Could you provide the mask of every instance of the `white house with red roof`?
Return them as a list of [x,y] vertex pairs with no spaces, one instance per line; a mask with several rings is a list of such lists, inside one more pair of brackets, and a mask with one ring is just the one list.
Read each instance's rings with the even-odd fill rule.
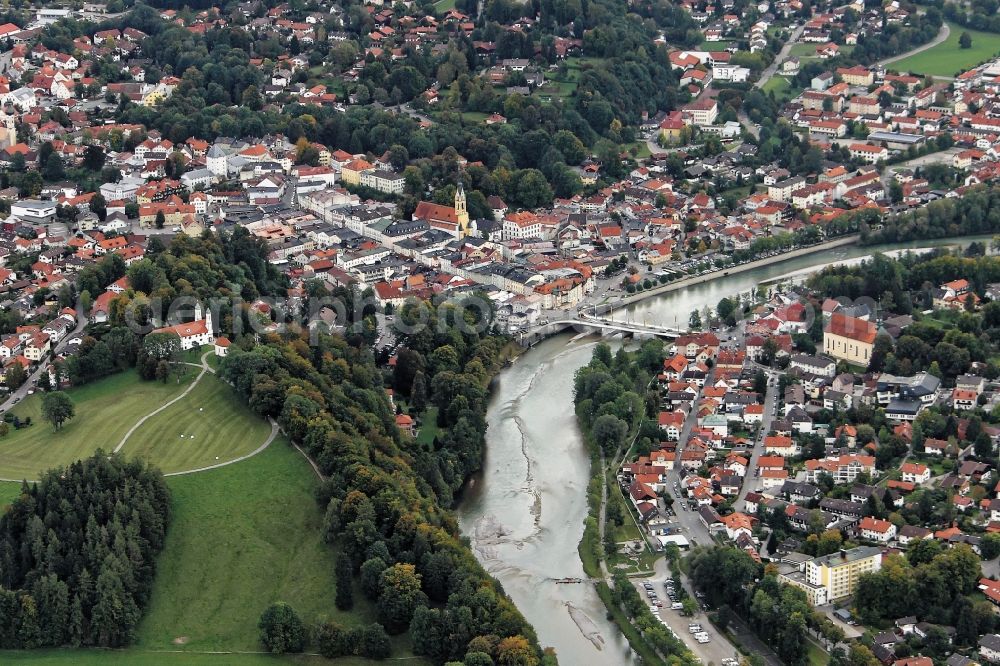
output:
[[896,526],[889,521],[877,519],[870,516],[863,518],[858,527],[860,536],[865,539],[873,541],[877,541],[885,543],[895,538],[896,534]]
[[153,330],[152,333],[173,333],[179,336],[182,350],[190,350],[201,346],[214,344],[215,340],[212,323],[212,315],[209,309],[202,318],[202,304],[197,304],[195,308],[195,320]]

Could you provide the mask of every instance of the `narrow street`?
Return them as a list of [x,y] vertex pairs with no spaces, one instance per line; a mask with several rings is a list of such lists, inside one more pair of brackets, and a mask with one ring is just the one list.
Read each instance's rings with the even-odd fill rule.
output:
[[[795,28],[782,48],[768,67],[763,71],[758,79],[754,84],[754,88],[763,88],[766,84],[775,74],[783,61],[787,59],[791,49],[797,42],[804,30],[804,25]],[[743,111],[741,107],[737,115],[740,123],[746,131],[756,139],[759,139],[759,130],[754,123],[752,123],[748,115]]]
[[[685,421],[678,441],[677,456],[674,469],[667,473],[667,490],[677,498],[673,505],[675,520],[680,525],[679,529],[682,533],[691,543],[692,547],[699,545],[711,545],[713,541],[708,529],[701,520],[697,511],[689,508],[687,504],[687,498],[683,491],[677,491],[683,478],[680,473],[682,469],[681,458],[686,444],[690,438],[693,429],[697,424],[697,403],[701,396],[701,389]],[[709,371],[705,383],[710,384],[715,373],[714,368]]]
[[744,501],[747,494],[756,488],[757,467],[760,455],[763,451],[763,440],[769,431],[776,414],[779,384],[777,372],[772,371],[768,373],[768,384],[764,404],[764,411],[761,424],[753,446],[742,486],[733,505],[736,510],[740,511],[744,509]]
[[89,322],[88,318],[83,313],[79,300],[76,305],[77,317],[77,326],[71,331],[66,333],[60,342],[56,344],[51,355],[47,356],[28,376],[24,384],[9,395],[0,405],[0,413],[5,412],[29,394],[28,390],[35,391],[37,383],[43,372],[46,372],[50,363],[49,358],[57,354],[65,348],[69,341],[80,336]]

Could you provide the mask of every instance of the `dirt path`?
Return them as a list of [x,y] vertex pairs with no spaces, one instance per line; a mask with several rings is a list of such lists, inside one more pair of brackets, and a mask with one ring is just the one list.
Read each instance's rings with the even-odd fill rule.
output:
[[901,54],[884,59],[878,62],[879,65],[885,65],[896,62],[917,54],[934,47],[942,43],[947,40],[950,34],[950,28],[947,23],[943,23],[936,37],[929,42],[923,45]]
[[[206,373],[216,374],[215,369],[209,366],[206,359],[214,352],[210,351],[203,355],[201,364],[185,362],[183,364],[202,368],[201,372],[181,394],[139,419],[130,429],[115,448],[114,452],[119,452],[133,433],[150,418],[182,399],[192,391]],[[179,476],[206,471],[223,467],[243,461],[261,453],[271,444],[280,432],[279,426],[270,416],[268,419],[271,429],[267,438],[261,446],[249,453],[230,460],[198,468],[164,474],[165,477]],[[324,478],[317,466],[297,445],[296,447],[308,461],[320,479]],[[21,483],[24,479],[16,479],[0,478],[0,482]],[[28,479],[28,483],[37,482]]]
[[296,443],[292,442],[292,446],[305,458],[316,474],[320,481],[324,481],[325,477],[317,465],[307,453],[301,448]]
[[145,423],[149,419],[163,411],[184,398],[197,386],[204,375],[211,370],[207,362],[208,356],[214,352],[208,350],[201,358],[201,366],[202,370],[192,382],[181,394],[140,418],[126,433],[118,444],[112,451],[117,454],[124,446],[133,433]]
[[271,428],[270,434],[262,445],[253,451],[249,453],[227,461],[189,470],[164,474],[165,477],[179,476],[201,472],[224,467],[250,458],[264,451],[274,440],[279,432],[278,424],[274,420],[269,417]]

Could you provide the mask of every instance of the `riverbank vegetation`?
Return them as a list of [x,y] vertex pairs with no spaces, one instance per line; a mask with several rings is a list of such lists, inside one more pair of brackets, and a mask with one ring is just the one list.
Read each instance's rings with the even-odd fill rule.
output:
[[92,457],[46,473],[36,485],[23,484],[21,494],[0,519],[0,649],[26,649],[67,645],[78,646],[123,647],[131,643],[151,590],[156,556],[162,549],[170,515],[170,494],[160,473],[140,461],[127,461],[120,455],[109,456],[99,451]]
[[[623,530],[634,519],[614,473],[621,459],[635,448],[647,453],[660,437],[655,421],[650,419],[658,408],[658,395],[648,387],[662,365],[664,354],[661,340],[649,340],[633,353],[620,348],[614,354],[606,343],[598,344],[589,364],[579,369],[574,377],[574,399],[578,422],[592,453],[592,476],[588,488],[589,512],[579,550],[585,571],[589,576],[602,579],[598,586],[598,593],[608,609],[610,618],[617,624],[635,651],[648,663],[693,663],[694,657],[686,647],[648,608],[628,579],[616,536],[627,534],[645,542],[640,533]],[[604,571],[609,566],[614,569],[610,584]]]

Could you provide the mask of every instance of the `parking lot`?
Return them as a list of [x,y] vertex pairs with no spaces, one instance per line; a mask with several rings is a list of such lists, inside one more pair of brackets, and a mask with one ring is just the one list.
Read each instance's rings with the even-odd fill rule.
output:
[[[722,665],[723,661],[740,657],[735,649],[724,636],[720,636],[714,626],[709,622],[706,614],[700,610],[692,617],[684,617],[679,610],[672,610],[664,584],[670,577],[664,573],[645,579],[637,579],[633,581],[640,595],[648,600],[644,584],[650,583],[664,607],[659,609],[659,617],[691,650],[705,664],[711,662],[717,665]],[[699,642],[689,628],[690,624],[700,624],[703,631],[707,633],[709,638],[708,642]]]

